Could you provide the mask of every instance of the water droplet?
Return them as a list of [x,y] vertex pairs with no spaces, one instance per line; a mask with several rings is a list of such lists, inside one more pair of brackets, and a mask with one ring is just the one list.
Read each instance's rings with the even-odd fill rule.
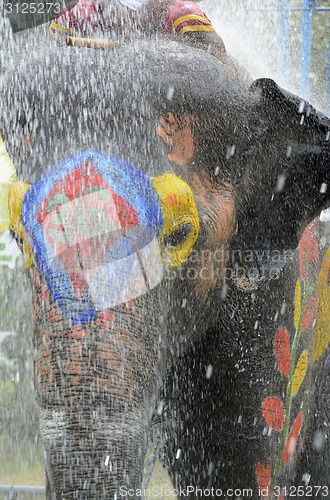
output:
[[207,366],[206,371],[206,378],[209,379],[210,379],[213,373],[213,367],[211,364]]
[[322,183],[320,190],[321,195],[322,194],[326,193],[327,189],[327,183]]
[[305,484],[306,487],[308,485],[310,481],[311,475],[307,473],[305,473],[304,475],[303,473],[302,480]]
[[303,100],[301,100],[299,106],[299,112],[300,114],[303,113],[305,106],[305,101]]
[[167,98],[168,100],[172,100],[174,93],[174,86],[169,86],[168,89],[167,94]]
[[285,186],[286,176],[285,174],[282,174],[278,176],[276,187],[276,192],[281,192]]
[[315,432],[313,440],[313,445],[314,449],[318,452],[320,452],[323,450],[325,439],[324,432],[321,430],[319,430]]
[[165,401],[161,400],[158,406],[157,410],[157,414],[160,415],[162,414],[164,407],[164,402]]

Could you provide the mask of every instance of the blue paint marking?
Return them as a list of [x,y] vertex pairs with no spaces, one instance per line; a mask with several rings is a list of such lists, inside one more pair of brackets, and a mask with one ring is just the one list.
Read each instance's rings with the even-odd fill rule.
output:
[[114,260],[126,258],[134,252],[148,245],[161,231],[163,224],[163,217],[157,194],[147,176],[132,165],[104,155],[100,153],[87,151],[76,157],[70,157],[56,166],[38,183],[30,187],[24,198],[22,205],[22,221],[35,256],[37,267],[45,278],[55,301],[67,317],[71,318],[74,323],[85,323],[95,318],[100,310],[96,308],[88,293],[78,298],[74,290],[71,279],[54,250],[37,218],[37,213],[41,204],[58,183],[81,166],[86,160],[93,164],[96,173],[102,177],[111,190],[131,205],[139,216],[139,222],[121,238],[112,245],[108,254],[104,256],[103,264]]
[[329,355],[326,360],[325,363],[325,365],[323,366],[328,367],[330,364],[330,355]]

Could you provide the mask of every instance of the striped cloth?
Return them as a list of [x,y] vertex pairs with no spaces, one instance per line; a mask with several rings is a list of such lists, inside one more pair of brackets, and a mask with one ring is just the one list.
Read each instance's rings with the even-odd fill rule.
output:
[[203,11],[196,3],[188,1],[181,2],[177,2],[170,6],[165,13],[162,27],[164,32],[171,33],[175,33],[183,35],[188,32],[214,32],[215,30],[211,22]]

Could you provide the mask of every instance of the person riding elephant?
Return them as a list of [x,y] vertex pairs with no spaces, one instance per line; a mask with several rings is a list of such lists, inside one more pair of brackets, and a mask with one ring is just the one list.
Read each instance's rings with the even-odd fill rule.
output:
[[224,42],[216,32],[211,21],[196,1],[150,0],[90,0],[80,0],[73,8],[67,9],[64,5],[64,13],[56,17],[51,23],[50,32],[53,37],[58,40],[65,40],[68,36],[93,38],[102,37],[106,34],[116,38],[138,32],[145,34],[157,33],[179,37],[183,41],[192,42],[208,50],[220,60],[226,60],[227,56]]

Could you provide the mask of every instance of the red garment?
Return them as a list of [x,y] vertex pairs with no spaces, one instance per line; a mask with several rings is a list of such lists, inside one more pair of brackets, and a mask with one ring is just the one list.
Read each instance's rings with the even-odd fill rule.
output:
[[177,2],[168,8],[165,13],[161,29],[163,32],[170,33],[176,33],[182,35],[188,32],[210,32],[215,30],[210,21],[200,7],[196,3],[188,1],[184,1],[180,2]]
[[[53,20],[50,27],[50,32],[53,37],[57,39],[65,39],[68,37],[87,37],[91,38],[101,36],[104,31],[104,21],[101,7],[91,0],[80,0],[76,6],[72,9],[68,10],[64,6],[64,13]],[[202,10],[196,3],[188,1],[182,1],[175,3],[167,9],[162,17],[159,21],[158,31],[165,33],[176,33],[182,35],[188,32],[208,32],[215,31],[210,21]],[[131,17],[137,21],[138,28],[138,18],[135,11],[128,9]]]
[[95,36],[96,32],[103,32],[103,19],[100,7],[91,0],[80,0],[75,7],[69,10],[63,4],[63,14],[54,18],[49,29],[52,36],[57,39],[64,39],[69,36],[90,37]]

